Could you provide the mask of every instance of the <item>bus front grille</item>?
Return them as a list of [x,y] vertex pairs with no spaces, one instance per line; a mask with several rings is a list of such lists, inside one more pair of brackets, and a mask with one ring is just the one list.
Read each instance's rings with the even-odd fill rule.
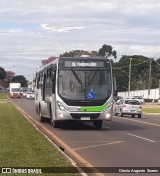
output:
[[81,113],[83,114],[79,113],[73,113],[69,114],[71,115],[73,119],[79,120],[84,117],[90,117],[90,121],[91,120],[97,119],[100,115],[100,113],[94,113],[90,114],[86,113],[88,114]]

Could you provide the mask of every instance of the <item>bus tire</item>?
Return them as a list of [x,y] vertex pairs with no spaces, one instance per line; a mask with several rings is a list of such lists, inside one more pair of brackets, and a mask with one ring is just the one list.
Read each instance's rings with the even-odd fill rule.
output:
[[52,120],[52,124],[54,128],[59,128],[59,122],[55,120]]
[[141,118],[141,114],[140,115],[139,113],[138,118]]
[[96,120],[98,121],[94,121],[93,124],[94,125],[96,129],[101,129],[102,127],[102,120]]
[[44,123],[45,122],[45,118],[46,117],[42,116],[41,112],[41,108],[39,106],[39,112],[40,122]]
[[38,115],[38,108],[35,104],[35,110]]

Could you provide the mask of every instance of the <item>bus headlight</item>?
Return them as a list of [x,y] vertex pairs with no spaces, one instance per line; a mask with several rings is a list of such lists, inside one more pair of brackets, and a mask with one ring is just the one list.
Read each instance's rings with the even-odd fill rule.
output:
[[60,102],[57,102],[58,108],[63,111],[67,110],[66,109]]
[[111,114],[107,113],[106,114],[106,119],[110,118]]

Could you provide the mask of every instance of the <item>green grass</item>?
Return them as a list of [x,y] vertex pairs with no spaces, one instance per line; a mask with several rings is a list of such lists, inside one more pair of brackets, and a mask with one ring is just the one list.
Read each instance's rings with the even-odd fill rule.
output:
[[5,94],[0,92],[0,99],[6,99],[7,98]]
[[160,108],[143,108],[143,112],[148,113],[160,113]]
[[[71,163],[67,160],[65,156],[61,154],[59,150],[50,143],[49,143],[47,139],[34,128],[22,115],[15,107],[14,105],[7,103],[1,103],[0,106],[0,167],[63,167],[68,167],[72,166]],[[65,173],[63,174],[58,174],[61,175],[80,175],[77,173]],[[42,174],[45,175],[58,175],[56,174]],[[15,175],[21,175],[19,174],[12,174]],[[23,175],[27,175],[28,174],[23,174]],[[36,175],[38,174],[34,174],[32,175]]]

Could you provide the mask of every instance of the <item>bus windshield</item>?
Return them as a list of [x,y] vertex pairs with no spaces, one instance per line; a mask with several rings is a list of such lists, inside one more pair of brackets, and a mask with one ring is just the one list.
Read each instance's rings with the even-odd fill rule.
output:
[[111,94],[112,85],[111,82],[111,75],[110,70],[101,70],[97,69],[91,70],[78,70],[71,68],[73,69],[63,70],[59,70],[58,91],[59,95],[63,98],[70,100],[90,101],[95,100],[102,100],[108,98]]

